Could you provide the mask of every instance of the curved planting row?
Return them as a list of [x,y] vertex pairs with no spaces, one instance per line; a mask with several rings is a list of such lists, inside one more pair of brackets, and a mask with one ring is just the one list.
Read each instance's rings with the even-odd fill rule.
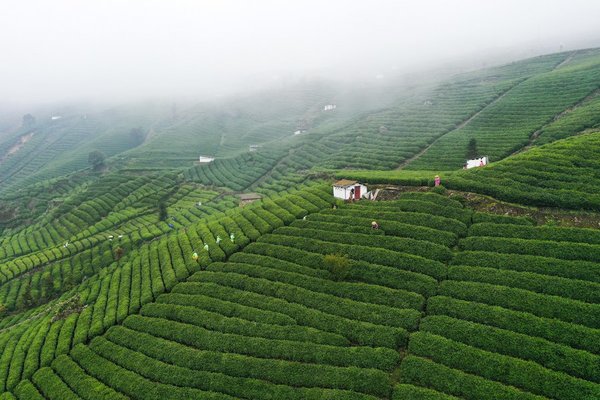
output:
[[[191,265],[184,262],[179,272],[175,264],[179,256],[175,242],[162,251],[163,240],[152,242],[147,251],[139,255],[140,264],[149,263],[149,279],[129,277],[122,280],[128,265],[121,267],[120,292],[124,281],[139,282],[125,286],[125,292],[139,286],[147,296],[141,300],[123,295],[107,296],[140,313],[122,319],[120,312],[105,314],[94,324],[96,313],[92,310],[92,339],[87,345],[77,341],[68,356],[59,356],[16,386],[9,385],[16,397],[41,396],[51,399],[85,396],[92,384],[103,393],[141,399],[158,398],[353,399],[389,398],[393,392],[389,376],[398,366],[410,332],[417,329],[426,296],[434,294],[438,278],[444,275],[445,266],[439,259],[449,260],[448,245],[456,242],[456,235],[446,230],[419,225],[418,221],[427,221],[427,215],[397,210],[379,221],[381,230],[371,229],[370,208],[351,205],[340,207],[336,212],[350,210],[363,216],[355,222],[348,215],[316,211],[330,206],[331,195],[317,188],[309,189],[263,202],[260,207],[247,207],[227,218],[211,219],[205,224],[189,226],[177,235],[182,253],[189,254],[196,243],[206,243],[209,251],[199,250],[200,269],[182,283],[176,283]],[[222,240],[217,244],[215,237],[227,238],[233,224],[237,224],[236,241]],[[432,393],[406,385],[407,393]],[[238,246],[257,239],[238,253]],[[414,228],[416,233],[393,234]],[[400,222],[404,213],[411,223]],[[109,327],[102,336],[95,334]]]
[[[536,60],[532,59],[518,65],[506,66],[483,71],[479,76],[469,75],[458,76],[411,102],[407,102],[401,106],[374,113],[365,118],[353,123],[340,134],[330,135],[319,142],[332,149],[319,164],[332,169],[348,168],[365,169],[393,169],[409,159],[434,142],[437,138],[455,130],[462,123],[491,104],[504,93],[524,78],[532,74],[548,71],[567,56],[567,54],[549,56]],[[531,62],[531,69],[523,66]],[[308,147],[307,152],[311,151],[313,147]]]
[[494,224],[489,220],[470,226],[468,237],[460,241],[459,246],[463,250],[454,256],[446,279],[440,283],[436,296],[427,300],[427,316],[421,320],[418,333],[411,335],[409,342],[409,355],[401,364],[401,381],[411,386],[398,388],[399,394],[421,387],[435,391],[431,398],[453,396],[465,399],[527,398],[534,399],[591,399],[600,397],[600,270],[596,253],[597,234],[595,230],[508,224],[504,220]]
[[[22,383],[19,387],[19,382],[32,376],[38,369],[51,366],[55,358],[70,351],[75,346],[87,342],[139,310],[145,304],[152,301],[198,270],[215,261],[221,261],[264,233],[290,222],[295,218],[292,213],[308,214],[308,209],[323,207],[328,205],[320,188],[309,188],[306,196],[300,196],[308,206],[294,205],[286,199],[269,200],[244,208],[241,212],[236,210],[206,218],[199,223],[193,223],[149,243],[134,242],[128,237],[110,242],[125,249],[124,257],[99,270],[90,271],[89,276],[55,301],[2,320],[5,328],[0,327],[1,369],[0,379],[1,391],[14,389],[16,395],[45,379],[35,378],[29,383]],[[91,257],[102,248],[93,247],[89,255],[84,252],[69,260],[53,265],[54,270],[46,268],[40,272],[41,277],[35,283],[43,295],[50,286],[45,279],[49,274],[66,274],[69,266],[74,266],[85,257]],[[35,298],[34,275],[31,280],[22,280],[19,292],[30,289]],[[43,374],[62,388],[57,378],[61,373],[52,374],[45,368]],[[104,255],[112,259],[115,250],[109,245]],[[64,279],[63,275],[57,275],[56,279]],[[77,271],[78,277],[86,272]],[[198,254],[197,261],[193,256],[194,252]]]
[[480,156],[489,156],[492,161],[497,161],[528,145],[531,136],[561,113],[579,102],[598,89],[598,81],[600,77],[600,57],[597,52],[595,57],[582,61],[573,61],[550,72],[534,76],[515,86],[502,97],[485,109],[465,126],[442,137],[420,157],[409,165],[408,169],[423,170],[450,170],[460,168],[465,163],[468,143],[471,139],[476,139]]
[[502,200],[537,206],[547,206],[574,209],[600,210],[600,188],[597,177],[597,172],[600,165],[598,158],[600,154],[600,133],[591,133],[566,139],[524,152],[494,165],[479,169],[466,171],[454,174],[444,184],[450,188],[486,194]]
[[259,178],[268,172],[284,154],[282,151],[276,151],[264,152],[259,152],[247,153],[237,157],[228,159],[217,159],[205,165],[199,165],[185,171],[185,175],[188,180],[199,182],[205,185],[230,188],[234,190],[240,191],[250,186]]

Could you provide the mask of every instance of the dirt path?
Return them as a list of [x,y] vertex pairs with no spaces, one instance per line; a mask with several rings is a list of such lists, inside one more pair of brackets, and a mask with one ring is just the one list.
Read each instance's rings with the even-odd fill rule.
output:
[[444,133],[436,138],[432,143],[427,146],[422,150],[413,156],[401,163],[395,170],[400,170],[404,168],[416,159],[422,156],[426,152],[443,137],[455,131],[459,130],[463,128],[475,118],[481,114],[485,110],[499,101],[511,90],[526,80],[527,79],[522,79],[510,87],[478,111],[473,114],[469,117],[461,122],[454,128]]
[[0,157],[0,164],[4,161],[10,156],[16,153],[34,136],[35,132],[30,132],[30,133],[20,136],[18,140],[7,152],[4,156]]
[[260,184],[270,177],[274,169],[279,165],[288,157],[292,154],[294,149],[288,149],[288,153],[283,156],[270,168],[261,176],[246,188],[249,189],[253,189],[257,188]]
[[568,55],[565,59],[554,67],[553,70],[555,70],[569,63],[573,58],[577,52],[578,51],[574,51]]

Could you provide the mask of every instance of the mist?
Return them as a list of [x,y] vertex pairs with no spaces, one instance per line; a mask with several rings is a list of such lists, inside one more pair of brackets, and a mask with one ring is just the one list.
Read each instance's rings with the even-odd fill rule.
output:
[[0,103],[8,106],[66,101],[100,101],[117,102],[151,98],[212,98],[299,78],[316,77],[348,82],[375,79],[390,79],[401,74],[448,65],[473,68],[541,54],[600,45],[600,2],[592,0],[544,1],[509,0],[500,2],[464,1],[296,1],[218,1],[152,0],[126,1],[106,0],[94,2],[71,0],[8,0],[0,3]]

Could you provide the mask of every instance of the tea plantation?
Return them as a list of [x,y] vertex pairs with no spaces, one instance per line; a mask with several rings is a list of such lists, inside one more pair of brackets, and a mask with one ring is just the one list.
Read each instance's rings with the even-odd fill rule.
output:
[[[29,399],[334,399],[345,400],[468,399],[600,400],[600,161],[600,51],[594,48],[547,55],[425,82],[396,83],[384,88],[347,91],[326,82],[313,82],[207,104],[122,106],[102,112],[69,111],[61,120],[40,119],[34,124],[0,132],[0,400]],[[356,179],[367,185],[377,200],[342,201],[331,196],[334,179]],[[491,165],[462,171],[469,140],[475,138],[481,155],[490,155]],[[553,224],[514,214],[513,209],[557,217]],[[88,154],[97,149],[105,156],[100,165],[89,165]],[[211,163],[197,163],[198,155],[216,157]],[[431,188],[438,173],[443,187]],[[244,193],[259,199],[246,204]],[[322,108],[336,102],[335,112]]]

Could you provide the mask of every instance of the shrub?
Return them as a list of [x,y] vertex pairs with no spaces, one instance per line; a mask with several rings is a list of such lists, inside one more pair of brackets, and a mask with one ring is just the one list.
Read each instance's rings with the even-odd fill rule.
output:
[[266,359],[229,353],[219,353],[200,350],[120,326],[115,326],[107,332],[106,338],[112,342],[150,356],[158,360],[192,369],[223,373],[228,375],[256,379],[260,379],[278,384],[293,386],[318,387],[339,389],[379,395],[384,395],[389,390],[388,375],[383,371],[371,369],[364,369],[353,367],[339,367],[322,364],[302,364],[279,359]]
[[435,335],[424,332],[419,332],[412,335],[409,344],[409,351],[415,355],[428,358],[453,368],[457,368],[466,372],[479,375],[487,379],[499,381],[541,395],[561,399],[576,399],[592,398],[600,396],[600,386],[593,383],[574,378],[568,375],[546,369],[535,363],[501,355],[478,349]]
[[510,400],[542,400],[543,398],[511,386],[505,385],[495,380],[489,380],[479,376],[448,367],[426,358],[417,357],[413,355],[409,355],[403,359],[400,369],[402,382],[409,383],[414,385],[423,386],[461,398],[472,400],[496,400],[499,398]]
[[339,281],[344,280],[348,274],[350,268],[350,264],[349,260],[346,256],[338,254],[329,254],[324,256],[323,263],[326,269],[329,270],[334,280]]
[[421,321],[420,330],[441,336],[485,350],[518,358],[533,361],[545,367],[587,380],[596,382],[600,381],[600,357],[584,351],[573,349],[569,347],[519,333],[444,316],[428,316]]
[[441,282],[439,293],[447,296],[500,306],[521,311],[531,312],[536,315],[549,318],[556,318],[568,322],[576,323],[595,328],[600,328],[600,305],[586,303],[555,296],[543,295],[525,290],[482,283],[449,281]]
[[600,351],[600,341],[598,341],[598,331],[595,329],[554,319],[536,316],[526,312],[512,310],[497,306],[450,298],[443,296],[435,296],[428,300],[428,313],[432,315],[446,315],[454,318],[461,319],[522,333],[534,337],[539,337],[557,343],[566,345],[578,349],[584,350],[597,355]]

